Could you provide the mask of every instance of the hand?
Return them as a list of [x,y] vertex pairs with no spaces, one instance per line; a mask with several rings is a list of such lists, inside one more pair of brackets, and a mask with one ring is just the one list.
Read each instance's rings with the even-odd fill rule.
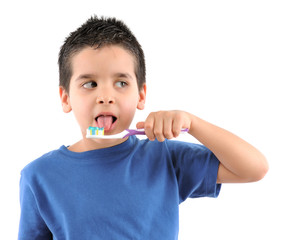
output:
[[162,111],[154,112],[150,113],[145,122],[137,122],[137,129],[144,128],[146,134],[149,140],[153,141],[156,137],[160,143],[166,139],[171,139],[176,137],[179,135],[182,128],[188,128],[190,131],[192,115],[186,112],[174,110],[175,111]]

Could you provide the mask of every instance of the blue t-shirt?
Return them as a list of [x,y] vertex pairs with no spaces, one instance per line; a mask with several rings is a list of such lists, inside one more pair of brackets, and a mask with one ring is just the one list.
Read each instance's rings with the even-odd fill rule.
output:
[[221,185],[216,183],[219,162],[213,153],[202,145],[171,140],[162,142],[145,140],[140,140],[133,136],[122,144],[108,148],[95,150],[79,153],[69,151],[65,146],[46,154],[29,164],[22,170],[20,184],[20,193],[21,213],[19,231],[19,240],[35,240],[39,239],[70,240],[130,239],[171,240],[178,238],[178,216],[179,204],[189,197],[218,197]]

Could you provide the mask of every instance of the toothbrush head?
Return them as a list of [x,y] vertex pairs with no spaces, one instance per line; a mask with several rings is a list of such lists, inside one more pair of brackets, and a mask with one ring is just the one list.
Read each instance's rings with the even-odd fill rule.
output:
[[91,127],[91,125],[87,130],[87,137],[94,136],[103,136],[104,134],[104,128],[95,127]]

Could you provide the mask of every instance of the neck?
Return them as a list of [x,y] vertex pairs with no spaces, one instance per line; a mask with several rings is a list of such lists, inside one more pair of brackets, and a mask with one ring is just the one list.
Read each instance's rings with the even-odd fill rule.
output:
[[129,138],[119,139],[90,139],[84,138],[82,139],[76,143],[68,147],[68,150],[75,152],[82,152],[94,150],[99,149],[107,148],[115,146],[120,144],[126,141]]

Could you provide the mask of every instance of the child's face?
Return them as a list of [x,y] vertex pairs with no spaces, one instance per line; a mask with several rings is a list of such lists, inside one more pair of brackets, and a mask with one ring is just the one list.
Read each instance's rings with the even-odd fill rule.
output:
[[135,74],[135,65],[134,57],[126,50],[118,46],[113,45],[95,49],[88,47],[82,50],[72,58],[72,66],[73,74],[70,81],[69,93],[68,94],[60,87],[60,94],[64,112],[69,112],[73,110],[75,116],[80,126],[82,133],[85,139],[86,129],[90,126],[105,127],[105,133],[112,134],[118,133],[129,127],[133,119],[136,109],[144,109],[146,90],[145,84],[139,91]]

